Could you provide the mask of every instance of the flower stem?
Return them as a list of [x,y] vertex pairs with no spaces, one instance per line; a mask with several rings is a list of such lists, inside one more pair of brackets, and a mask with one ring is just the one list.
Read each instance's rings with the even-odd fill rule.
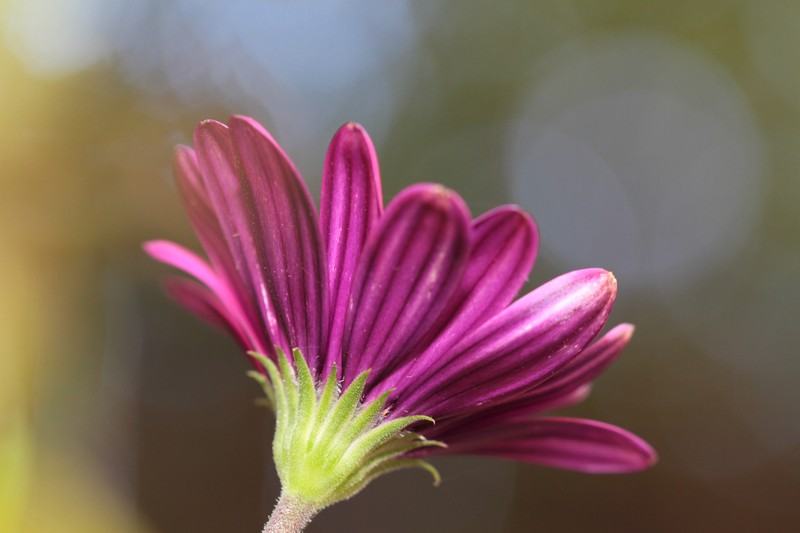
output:
[[300,533],[306,527],[313,517],[317,514],[318,510],[314,507],[282,493],[268,521],[263,528],[262,533]]

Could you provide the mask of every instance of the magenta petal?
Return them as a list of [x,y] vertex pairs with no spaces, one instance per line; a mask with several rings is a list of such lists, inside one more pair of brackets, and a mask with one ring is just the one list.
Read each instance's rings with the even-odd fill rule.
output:
[[177,244],[167,241],[148,241],[143,246],[145,252],[155,259],[190,274],[205,285],[213,293],[223,306],[231,310],[238,320],[243,318],[238,301],[224,280],[201,258],[192,252]]
[[235,274],[229,250],[217,217],[209,201],[198,165],[196,153],[191,148],[184,146],[178,146],[175,151],[173,164],[177,183],[184,201],[191,222],[212,264],[224,270],[226,274]]
[[509,402],[483,409],[473,414],[437,425],[437,432],[448,425],[469,426],[529,417],[537,413],[567,407],[583,401],[588,395],[591,389],[591,382],[603,372],[617,357],[628,343],[633,334],[634,326],[630,324],[620,324],[584,350],[554,375],[540,385]]
[[477,328],[447,354],[446,366],[426,377],[415,389],[410,385],[407,393],[399,398],[397,411],[423,412],[435,418],[441,415],[453,416],[465,410],[515,397],[547,379],[583,350],[602,328],[612,307],[616,291],[616,281],[612,274],[600,269],[588,269],[565,274],[541,286]]
[[327,355],[325,364],[328,368],[334,363],[341,369],[341,345],[351,288],[359,258],[371,229],[375,225],[383,210],[380,178],[377,158],[371,141],[365,130],[358,124],[350,123],[341,127],[331,141],[325,161],[322,183],[320,211],[320,220],[327,253],[329,296],[332,312]]
[[209,289],[194,281],[178,277],[165,280],[164,284],[166,292],[181,305],[204,320],[228,332],[245,351],[254,349],[235,318],[231,316],[229,311]]
[[466,413],[456,417],[446,418],[434,425],[421,429],[426,438],[437,440],[460,440],[464,434],[470,434],[476,431],[486,431],[487,427],[511,422],[526,423],[534,416],[543,411],[549,411],[573,405],[582,401],[588,396],[591,390],[591,385],[585,385],[559,395],[549,395],[543,398],[532,396],[522,396],[511,401],[492,406],[484,409]]
[[289,343],[285,348],[300,348],[305,355],[312,369],[316,369],[327,326],[327,295],[325,263],[317,215],[308,193],[295,168],[277,144],[261,126],[250,118],[232,117],[230,126],[238,156],[237,167],[248,213],[251,217],[251,229],[256,236],[255,245],[277,316],[283,317]]
[[257,313],[237,271],[234,261],[218,217],[210,201],[199,166],[195,150],[185,146],[180,146],[175,149],[174,160],[174,169],[176,180],[185,204],[190,220],[212,266],[224,277],[239,300],[251,322],[256,322]]
[[619,355],[629,342],[635,330],[634,325],[625,323],[616,326],[601,338],[586,349],[550,379],[537,388],[534,396],[545,402],[555,397],[570,393],[574,390],[590,383],[600,375]]
[[454,319],[448,327],[448,332],[457,337],[481,319],[485,319],[507,306],[519,292],[533,267],[538,248],[538,231],[530,215],[516,206],[501,206],[486,213],[474,221],[472,245],[467,267],[457,290],[449,306]]
[[183,271],[195,277],[221,298],[226,305],[233,303],[228,301],[227,288],[215,271],[201,258],[194,253],[180,245],[169,241],[155,240],[143,244],[144,251],[154,259]]
[[435,322],[459,282],[469,251],[469,214],[461,198],[453,192],[439,185],[425,184],[411,187],[400,193],[389,205],[382,219],[370,238],[360,260],[353,286],[345,333],[343,361],[345,365],[345,385],[363,370],[373,368],[372,378],[375,383],[392,370]]
[[256,216],[252,207],[252,193],[247,179],[240,179],[237,173],[238,158],[228,126],[215,121],[208,120],[201,123],[195,130],[195,142],[199,165],[207,193],[234,263],[236,275],[247,295],[247,300],[253,302],[260,316],[254,326],[265,333],[267,353],[272,353],[274,345],[287,346],[287,335],[283,320],[276,314],[272,300],[269,296],[268,283],[266,279],[266,269],[259,253],[263,246],[258,245],[263,239],[255,222]]
[[[588,383],[570,389],[555,391],[544,395],[534,394],[520,398],[520,402],[525,404],[525,412],[528,417],[532,412],[540,413],[546,411],[552,411],[569,407],[582,402],[587,399],[592,390],[592,384]],[[523,407],[520,405],[516,412],[509,411],[506,417],[507,419],[523,417]]]
[[[159,261],[179,269],[191,275],[204,284],[224,311],[225,318],[233,324],[236,330],[245,340],[245,345],[248,350],[264,351],[268,345],[252,324],[236,295],[232,291],[225,278],[221,277],[201,258],[192,252],[177,244],[167,241],[150,241],[143,244],[144,251],[155,259]],[[195,294],[179,300],[187,307],[194,311],[203,318],[211,320],[211,314],[203,313],[203,309],[209,309],[208,305],[198,303],[192,307],[187,303],[190,299],[197,301],[195,290]]]
[[569,418],[543,418],[488,427],[481,433],[477,433],[470,439],[450,444],[449,452],[455,453],[483,455],[533,463],[588,473],[625,473],[643,470],[655,464],[657,456],[652,447],[640,438],[621,428],[597,421]]
[[422,354],[391,375],[379,388],[402,388],[409,381],[417,381],[419,375],[436,371],[445,361],[444,355],[479,322],[486,320],[508,305],[518,293],[533,266],[538,248],[538,232],[530,215],[515,206],[502,206],[485,214],[473,222],[472,245],[467,265],[458,287],[448,303],[437,326],[432,329],[432,339],[422,343]]

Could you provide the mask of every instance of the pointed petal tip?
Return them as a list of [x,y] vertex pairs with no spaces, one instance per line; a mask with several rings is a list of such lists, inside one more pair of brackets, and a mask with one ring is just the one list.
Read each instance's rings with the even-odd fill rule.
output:
[[194,133],[194,144],[196,148],[200,153],[211,144],[211,146],[216,146],[220,147],[228,145],[223,139],[227,139],[230,134],[228,126],[221,122],[211,119],[205,119],[196,126]]
[[265,129],[260,123],[253,118],[248,116],[244,115],[235,114],[230,116],[228,120],[228,124],[231,128],[236,123],[240,124],[244,124],[252,127],[256,129]]
[[193,148],[187,145],[181,144],[177,144],[173,150],[173,155],[177,158],[181,158],[193,155],[195,152]]
[[454,211],[466,214],[469,220],[469,210],[466,203],[456,191],[437,183],[421,183],[407,188],[404,195],[409,199],[413,199],[432,209],[444,212]]
[[[539,229],[535,219],[528,211],[517,205],[509,204],[496,209],[495,211],[501,210],[506,212],[508,216],[514,218],[519,227],[524,229],[528,234],[530,241],[529,245],[534,261],[538,252],[539,242]],[[531,268],[534,266],[532,262]]]
[[390,203],[396,206],[415,203],[432,212],[439,212],[448,216],[454,216],[463,225],[469,225],[471,220],[469,208],[461,196],[455,191],[437,183],[417,183],[406,188],[397,195]]
[[269,132],[262,124],[253,118],[243,115],[234,115],[229,118],[228,124],[230,128],[234,130],[239,129],[244,130],[265,138],[282,153],[284,152]]
[[349,122],[342,125],[335,133],[331,141],[330,146],[339,150],[345,149],[347,147],[355,147],[366,151],[369,155],[369,159],[372,159],[377,165],[377,155],[375,154],[372,140],[364,127],[356,122]]
[[[340,127],[333,136],[330,142],[328,153],[326,157],[326,165],[336,158],[343,159],[350,159],[358,155],[370,164],[377,177],[377,157],[372,140],[365,129],[361,125],[354,122],[348,122]],[[350,153],[352,149],[356,152]]]
[[535,254],[538,249],[539,235],[539,229],[535,220],[532,215],[520,206],[513,204],[506,204],[495,208],[483,214],[476,219],[474,223],[479,224],[491,219],[502,220],[510,226],[513,225],[526,231],[531,241],[528,245],[533,251],[535,260]]
[[533,225],[535,227],[536,225],[534,217],[526,210],[520,206],[516,204],[507,204],[497,207],[492,211],[502,211],[510,215],[516,215],[518,218],[526,223]]
[[231,131],[234,142],[238,149],[240,157],[244,157],[244,153],[248,152],[247,146],[253,143],[251,148],[269,160],[275,158],[288,168],[290,173],[294,173],[293,179],[299,180],[302,188],[306,187],[300,176],[294,164],[283,148],[263,125],[251,117],[240,115],[234,115],[229,118],[228,126]]
[[647,469],[653,467],[659,462],[660,458],[657,452],[652,448],[650,448],[650,452],[649,457],[643,469]]
[[611,470],[606,473],[617,474],[634,473],[644,471],[656,465],[659,460],[659,456],[653,447],[648,443],[639,437],[629,432],[628,436],[638,449],[638,458],[620,466],[618,470]]
[[436,204],[448,205],[457,198],[460,199],[460,196],[451,189],[438,184],[434,184],[429,189],[424,197],[425,200]]
[[595,473],[622,474],[640,472],[648,469],[652,467],[658,462],[659,458],[657,453],[651,445],[639,436],[629,431],[614,425],[596,421],[591,421],[599,428],[605,428],[606,431],[617,434],[621,441],[618,445],[621,451],[620,458],[621,460],[626,448],[629,453],[627,458],[619,461],[616,465],[610,464],[603,466]]
[[141,243],[141,247],[145,252],[149,254],[149,249],[151,248],[159,242],[161,242],[160,240],[156,239],[152,240],[148,240]]
[[613,273],[609,271],[607,271],[607,277],[608,283],[612,286],[614,291],[616,292],[617,286],[617,280]]
[[591,394],[593,387],[593,383],[586,383],[576,389],[568,399],[566,399],[566,403],[564,407],[571,405],[575,405],[581,403],[587,399]]
[[619,337],[621,341],[627,344],[632,337],[635,332],[636,328],[634,324],[628,323],[621,323],[614,327],[608,334],[613,335]]
[[229,116],[228,122],[229,124],[235,121],[239,121],[248,123],[252,123],[260,127],[260,123],[253,118],[249,116],[241,114],[234,114]]
[[199,122],[197,127],[202,127],[206,126],[210,124],[224,126],[222,127],[226,126],[224,123],[215,119],[207,118],[209,119],[204,119]]
[[599,268],[586,268],[588,269],[576,270],[568,273],[556,279],[562,279],[567,282],[577,282],[593,288],[596,292],[608,294],[613,301],[615,299],[617,291],[617,282],[616,278],[612,272]]
[[160,261],[162,257],[175,247],[176,245],[170,241],[159,239],[145,241],[141,245],[143,251],[152,258]]
[[589,268],[584,270],[588,275],[596,277],[603,283],[615,288],[617,284],[616,278],[612,272],[601,268]]
[[360,124],[356,122],[351,121],[342,125],[337,132],[348,133],[353,133],[366,134],[365,128]]
[[534,217],[530,213],[518,206],[513,205],[515,206],[511,206],[516,214],[523,220],[525,224],[531,226],[534,232],[538,239],[538,225]]
[[608,306],[613,305],[617,292],[617,280],[611,272],[598,268],[587,268],[566,273],[545,284],[539,289],[550,286],[555,290],[563,290],[571,286],[570,292],[579,287],[581,289],[574,293],[578,300],[593,301]]
[[214,119],[203,119],[195,128],[195,133],[203,131],[218,129],[227,129],[228,127],[225,123],[218,121]]

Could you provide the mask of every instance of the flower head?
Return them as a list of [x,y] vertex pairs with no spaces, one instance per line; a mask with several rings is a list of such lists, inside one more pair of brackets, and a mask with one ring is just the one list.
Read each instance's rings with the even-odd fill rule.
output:
[[[515,300],[535,261],[539,236],[531,216],[515,206],[502,206],[473,219],[460,195],[438,184],[416,184],[404,190],[384,208],[376,154],[367,133],[357,124],[346,124],[335,134],[326,157],[319,214],[292,162],[264,129],[252,119],[233,116],[228,125],[206,120],[195,130],[195,148],[179,147],[174,158],[177,182],[207,260],[169,241],[147,242],[147,253],[192,275],[197,280],[173,279],[166,284],[171,295],[194,313],[226,329],[249,354],[279,420],[274,449],[284,489],[297,489],[321,471],[323,459],[309,466],[296,449],[313,450],[346,469],[331,475],[348,485],[334,494],[316,495],[318,508],[353,494],[375,476],[397,467],[428,466],[422,459],[439,454],[486,455],[588,472],[631,472],[652,466],[656,455],[647,443],[623,429],[595,421],[539,415],[544,411],[577,403],[588,394],[591,381],[617,357],[632,335],[632,325],[620,324],[598,339],[617,294],[614,275],[601,269],[578,270],[561,276]],[[347,463],[356,442],[364,446],[357,462]],[[334,445],[341,448],[335,460],[330,458]]]

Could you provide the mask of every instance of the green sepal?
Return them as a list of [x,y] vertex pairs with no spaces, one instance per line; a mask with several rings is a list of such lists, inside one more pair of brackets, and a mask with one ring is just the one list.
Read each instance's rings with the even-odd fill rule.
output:
[[341,498],[336,501],[341,501],[350,498],[365,488],[373,480],[385,474],[404,469],[411,468],[421,468],[429,472],[434,480],[434,486],[439,486],[441,482],[441,477],[437,469],[432,465],[426,461],[419,459],[395,459],[397,460],[388,461],[381,463],[374,468],[365,472],[342,490],[340,494]]
[[330,443],[330,448],[336,453],[345,450],[352,445],[356,438],[363,434],[371,428],[378,417],[391,391],[386,391],[376,399],[359,409],[357,413],[353,413],[352,421],[338,433],[334,441]]
[[[267,379],[265,375],[260,372],[253,370],[247,372],[247,376],[250,377],[260,384],[267,397],[266,400],[266,405],[274,411],[275,400],[274,396],[274,392],[272,387],[270,383]],[[263,357],[259,353],[259,357]]]
[[369,372],[369,370],[361,373],[341,395],[340,397],[332,401],[331,405],[327,413],[323,418],[315,445],[318,450],[333,459],[335,457],[331,454],[327,452],[332,442],[338,435],[344,425],[351,420],[360,402]]
[[429,416],[409,416],[396,419],[380,424],[368,431],[363,433],[350,444],[345,451],[343,458],[347,459],[366,455],[402,432],[404,428],[418,421],[434,421]]
[[295,423],[296,427],[293,433],[293,437],[289,445],[293,450],[297,450],[297,453],[305,453],[308,448],[309,438],[314,425],[316,415],[317,392],[314,384],[314,380],[309,368],[302,354],[298,349],[294,349],[292,353],[297,371],[298,399],[298,404]]
[[326,414],[335,398],[338,397],[339,391],[337,377],[337,368],[335,363],[334,363],[321,393],[318,406],[318,414]]
[[421,422],[435,422],[430,417],[419,415],[384,420],[384,407],[392,391],[387,391],[365,405],[362,400],[369,371],[361,372],[345,391],[339,391],[336,365],[332,366],[326,379],[318,385],[299,348],[292,350],[292,362],[281,349],[276,348],[276,361],[257,353],[250,353],[263,367],[266,373],[254,371],[247,373],[261,385],[276,415],[276,426],[273,444],[273,455],[284,493],[319,510],[336,502],[353,496],[380,475],[400,469],[416,467],[430,471],[437,486],[440,478],[435,468],[423,460],[406,457],[409,452],[427,446],[444,446],[442,442],[428,440],[406,428]]

